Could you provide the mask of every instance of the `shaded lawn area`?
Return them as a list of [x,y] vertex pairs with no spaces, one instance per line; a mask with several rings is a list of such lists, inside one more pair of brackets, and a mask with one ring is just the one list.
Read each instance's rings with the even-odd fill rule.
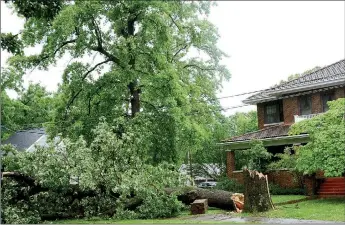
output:
[[276,206],[276,210],[269,211],[269,212],[255,214],[243,213],[242,212],[241,216],[254,216],[272,218],[292,218],[296,219],[317,220],[341,221],[345,221],[345,198],[336,198],[332,199],[319,199],[309,200],[293,204],[284,205],[280,206]]
[[[268,212],[255,214],[245,213],[238,214],[236,213],[231,213],[231,217],[255,217],[278,218],[288,218],[312,220],[345,221],[345,198],[340,198],[336,199],[319,199],[309,200],[297,203],[278,206],[276,206],[276,209]],[[232,223],[228,221],[206,221],[190,220],[192,217],[187,209],[179,216],[175,218],[147,220],[106,220],[98,218],[88,220],[86,219],[65,220],[55,221],[52,223],[73,224],[107,224],[111,223],[126,224],[194,224],[198,223],[203,224],[215,224]],[[298,200],[306,198],[308,196],[298,195],[275,195],[271,197],[274,204],[282,203],[294,200]],[[228,211],[210,207],[206,214],[228,214]]]
[[283,203],[290,201],[297,200],[299,200],[307,198],[307,196],[303,195],[272,195],[271,197],[274,204]]
[[75,220],[69,220],[57,221],[53,223],[55,224],[57,223],[62,224],[232,224],[236,222],[216,221],[207,221],[189,220],[185,220],[182,218],[178,219],[165,219],[145,220],[81,220],[83,219]]

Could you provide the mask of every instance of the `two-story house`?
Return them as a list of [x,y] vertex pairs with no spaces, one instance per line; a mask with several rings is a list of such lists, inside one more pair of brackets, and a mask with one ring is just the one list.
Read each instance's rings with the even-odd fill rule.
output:
[[[258,131],[245,134],[240,136],[232,137],[226,140],[222,141],[221,145],[225,146],[227,153],[227,173],[228,177],[242,180],[240,168],[236,168],[235,155],[235,150],[244,150],[249,148],[249,144],[251,140],[256,139],[261,140],[269,152],[276,153],[282,153],[285,147],[293,145],[303,144],[308,142],[308,134],[295,135],[291,136],[288,135],[289,127],[294,123],[302,120],[311,118],[316,115],[324,112],[328,110],[327,102],[339,98],[345,97],[345,59],[322,68],[316,71],[309,73],[287,82],[273,87],[247,98],[243,102],[247,104],[252,104],[257,106],[258,125],[259,129]],[[288,186],[292,184],[292,178],[286,174],[280,173],[270,177],[283,186]]]

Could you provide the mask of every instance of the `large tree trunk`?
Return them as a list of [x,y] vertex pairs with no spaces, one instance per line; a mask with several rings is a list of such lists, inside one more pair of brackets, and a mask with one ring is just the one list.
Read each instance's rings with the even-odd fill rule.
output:
[[187,205],[191,204],[194,201],[198,199],[208,199],[208,206],[213,207],[220,208],[218,209],[232,210],[230,211],[236,210],[235,204],[233,200],[231,198],[233,194],[233,193],[226,191],[214,189],[204,189],[200,188],[186,187],[188,188],[178,189],[171,189],[169,188],[165,189],[166,193],[178,192],[178,200]]
[[251,212],[249,213],[258,212],[262,212],[270,210],[274,208],[269,191],[267,175],[258,172],[245,169],[243,172],[244,182],[245,187],[244,196],[245,197],[244,202],[244,212]]

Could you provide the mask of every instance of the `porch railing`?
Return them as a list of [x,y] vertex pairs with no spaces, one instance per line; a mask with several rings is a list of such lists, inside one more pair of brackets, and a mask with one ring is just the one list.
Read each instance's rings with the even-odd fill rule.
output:
[[317,113],[317,114],[301,115],[294,115],[294,117],[295,123],[299,122],[303,120],[312,118],[318,115],[323,114],[321,113]]

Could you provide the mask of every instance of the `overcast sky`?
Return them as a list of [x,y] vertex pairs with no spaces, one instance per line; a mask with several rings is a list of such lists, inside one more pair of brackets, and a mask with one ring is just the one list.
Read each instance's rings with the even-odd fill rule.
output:
[[[292,74],[303,72],[316,66],[325,66],[345,58],[344,36],[345,32],[345,1],[307,1],[251,2],[247,1],[241,2],[225,1],[217,2],[218,6],[212,9],[210,19],[218,28],[220,36],[219,47],[228,54],[229,58],[225,59],[224,63],[230,71],[232,76],[229,82],[224,84],[223,90],[218,96],[225,96],[263,89],[267,88]],[[52,67],[49,71],[35,71],[25,76],[25,81],[39,82],[52,92],[56,90],[67,61],[58,63],[56,67]],[[10,13],[12,12],[1,1],[1,32],[11,32],[16,33],[23,27],[23,21]],[[221,104],[225,108],[233,106],[242,105],[242,100],[249,96],[241,96],[221,100]],[[226,111],[228,115],[238,111],[247,111],[256,107],[243,107]],[[1,65],[3,67],[8,56],[7,52],[1,51]],[[38,50],[31,49],[30,53]]]

